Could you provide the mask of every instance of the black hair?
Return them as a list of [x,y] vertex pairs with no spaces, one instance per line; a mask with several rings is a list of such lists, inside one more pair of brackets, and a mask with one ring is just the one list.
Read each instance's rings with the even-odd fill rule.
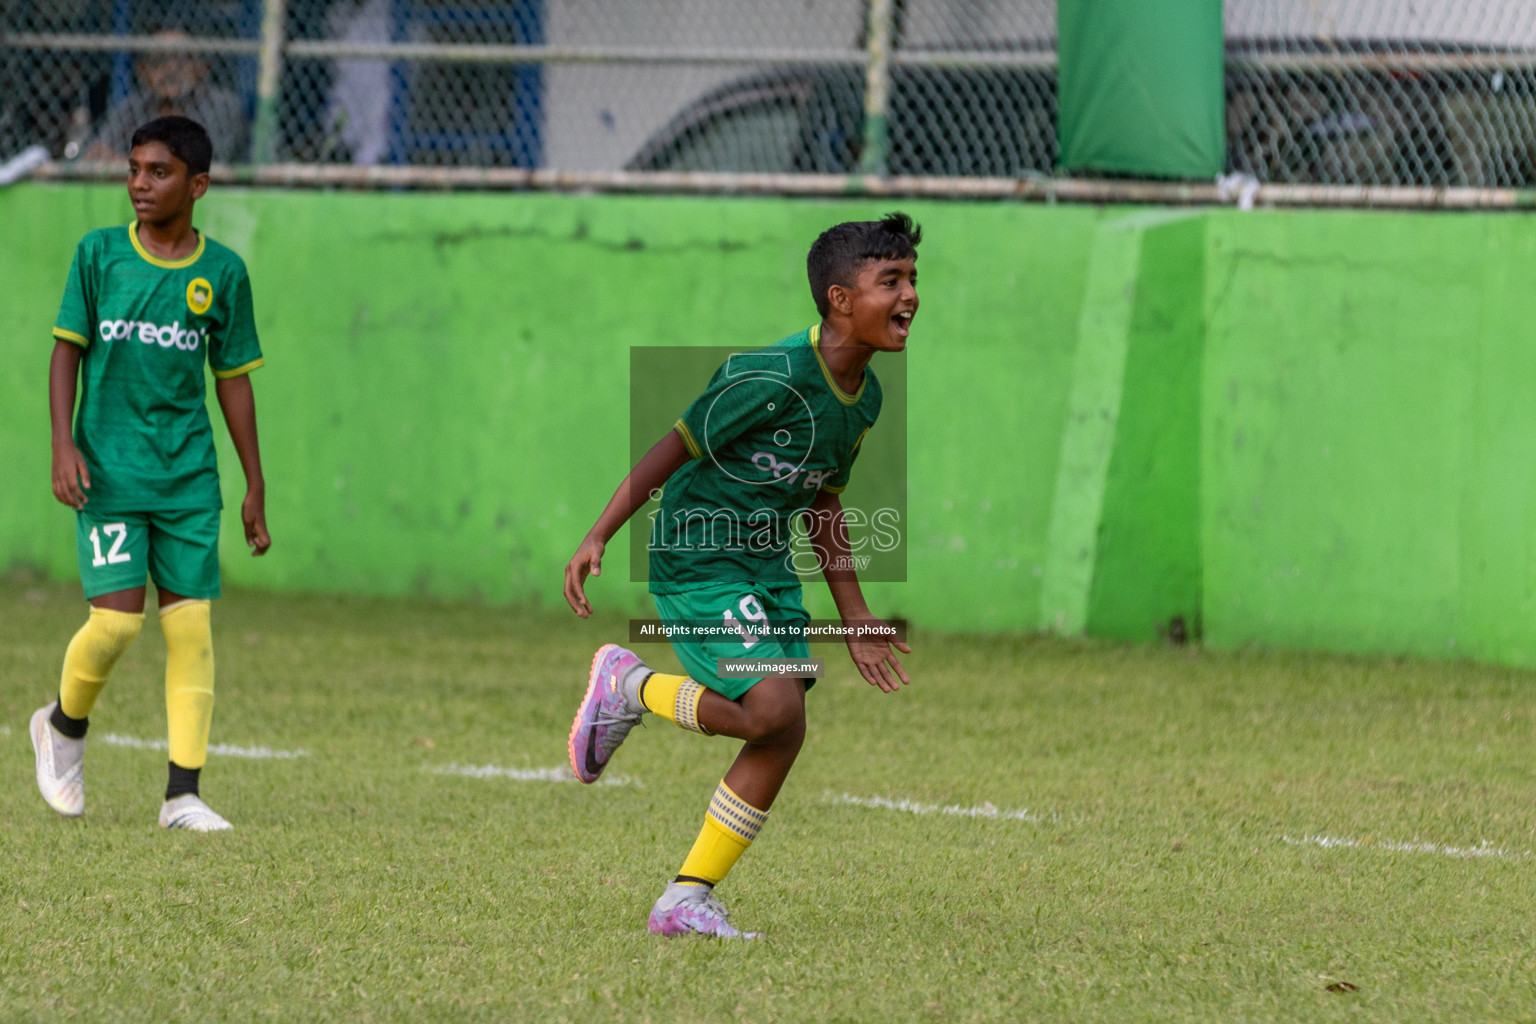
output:
[[154,119],[139,127],[132,135],[130,144],[132,148],[158,141],[164,144],[174,157],[183,161],[187,166],[189,176],[208,172],[214,154],[211,140],[204,126],[189,118],[177,114]]
[[828,290],[833,284],[851,287],[864,263],[881,260],[916,259],[916,247],[921,243],[922,229],[905,213],[891,212],[877,221],[857,221],[840,223],[824,231],[812,245],[807,258],[807,274],[818,313],[825,319],[830,309]]

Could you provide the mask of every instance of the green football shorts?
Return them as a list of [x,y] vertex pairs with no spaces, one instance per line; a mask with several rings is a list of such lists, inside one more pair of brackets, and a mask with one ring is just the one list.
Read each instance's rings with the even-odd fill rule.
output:
[[86,599],[146,585],[146,577],[152,578],[157,587],[188,598],[213,599],[221,595],[218,550],[221,511],[214,510],[137,513],[77,512],[77,553],[83,589]]
[[[754,625],[766,623],[779,630],[807,623],[809,617],[801,602],[802,588],[798,583],[769,585],[743,582],[705,585],[653,596],[661,622],[692,626],[722,626],[729,635],[700,640],[685,640],[672,636],[670,643],[692,679],[733,701],[739,698],[764,677],[719,679],[717,675],[717,658],[810,658],[809,643],[804,639],[758,638],[751,632]],[[806,679],[807,689],[815,680]]]

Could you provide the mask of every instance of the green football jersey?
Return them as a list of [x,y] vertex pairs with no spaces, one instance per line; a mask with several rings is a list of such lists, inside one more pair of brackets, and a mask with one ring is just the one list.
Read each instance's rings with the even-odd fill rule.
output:
[[766,348],[732,355],[674,426],[693,457],[667,481],[653,525],[650,542],[650,590],[661,595],[702,585],[734,582],[797,583],[797,571],[815,568],[806,548],[795,551],[793,522],[823,490],[839,494],[846,486],[863,437],[879,416],[882,398],[879,382],[867,367],[857,394],[847,394],[837,386],[819,351],[819,324]]
[[241,258],[200,233],[195,253],[173,262],[152,256],[139,242],[136,223],[86,234],[76,249],[53,336],[82,347],[80,393],[74,439],[90,469],[89,512],[147,512],[222,508],[213,435],[206,407],[205,361],[220,379],[241,375],[263,364],[255,328],[250,283]]

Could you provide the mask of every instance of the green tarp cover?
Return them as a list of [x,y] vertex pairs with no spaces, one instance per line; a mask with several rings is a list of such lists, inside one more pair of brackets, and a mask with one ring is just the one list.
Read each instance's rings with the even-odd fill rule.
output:
[[1209,178],[1221,173],[1225,160],[1222,0],[1058,0],[1059,113],[1058,124],[1062,170],[1084,170],[1176,178]]

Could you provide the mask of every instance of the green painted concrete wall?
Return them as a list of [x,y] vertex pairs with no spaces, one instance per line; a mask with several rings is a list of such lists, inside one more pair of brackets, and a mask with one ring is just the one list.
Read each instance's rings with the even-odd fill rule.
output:
[[[912,202],[927,233],[920,265],[923,307],[908,355],[909,582],[871,585],[872,605],[931,629],[1049,629],[1142,641],[1156,638],[1176,615],[1217,647],[1253,645],[1463,657],[1536,666],[1536,343],[1536,220],[1524,216],[1137,210]],[[803,276],[804,249],[826,224],[881,213],[889,204],[762,199],[315,193],[218,189],[200,207],[202,227],[248,257],[269,364],[255,378],[276,548],[268,560],[250,560],[226,517],[225,575],[239,585],[557,604],[563,563],[628,466],[628,352],[636,345],[737,345],[774,341],[814,318]],[[75,574],[71,517],[50,496],[45,383],[52,318],[74,243],[88,229],[128,218],[119,188],[28,185],[0,192],[0,566],[37,565],[64,579]],[[644,587],[626,581],[627,537],[618,536],[593,595],[600,605],[639,611]],[[240,499],[237,463],[221,438],[228,505]],[[820,586],[809,588],[813,612],[831,612]]]
[[[216,188],[199,207],[199,225],[246,257],[255,287],[258,324],[269,362],[254,378],[276,548],[263,561],[250,560],[226,518],[225,578],[258,587],[558,603],[564,562],[627,468],[628,350],[636,344],[764,344],[803,328],[815,315],[804,278],[804,252],[819,231],[838,220],[879,215],[891,204],[784,200],[268,192]],[[911,203],[929,235],[919,264],[924,303],[910,353],[909,583],[870,586],[875,607],[939,628],[994,630],[1035,626],[1066,394],[1097,210]],[[0,455],[7,477],[0,499],[0,565],[34,563],[63,578],[75,572],[70,514],[50,498],[45,382],[52,319],[74,244],[85,231],[130,217],[121,188],[29,185],[0,192],[0,353]],[[627,539],[619,535],[594,599],[611,607],[641,608],[644,588],[623,582]],[[239,466],[221,438],[227,506],[240,500]],[[812,587],[813,610],[830,608]]]
[[1113,451],[1108,464],[1104,502],[1098,521],[1097,559],[1088,603],[1087,632],[1103,636],[1142,642],[1164,632],[1175,617],[1183,620],[1187,636],[1199,634],[1202,616],[1200,529],[1200,391],[1204,349],[1205,217],[1182,213],[1144,215],[1137,277],[1126,288],[1133,306],[1128,324],[1124,378]]
[[1081,306],[1042,580],[1041,624],[1057,632],[1142,640],[1152,639],[1176,616],[1192,630],[1199,621],[1198,490],[1199,381],[1204,233],[1203,216],[1189,211],[1130,211],[1103,219],[1095,226],[1086,287]]
[[1362,652],[1398,652],[1536,665],[1536,302],[1536,220],[1523,216],[1441,216],[1350,213],[1288,215],[1263,213],[1209,218],[1204,387],[1202,536],[1207,637],[1222,647],[1256,643]]

